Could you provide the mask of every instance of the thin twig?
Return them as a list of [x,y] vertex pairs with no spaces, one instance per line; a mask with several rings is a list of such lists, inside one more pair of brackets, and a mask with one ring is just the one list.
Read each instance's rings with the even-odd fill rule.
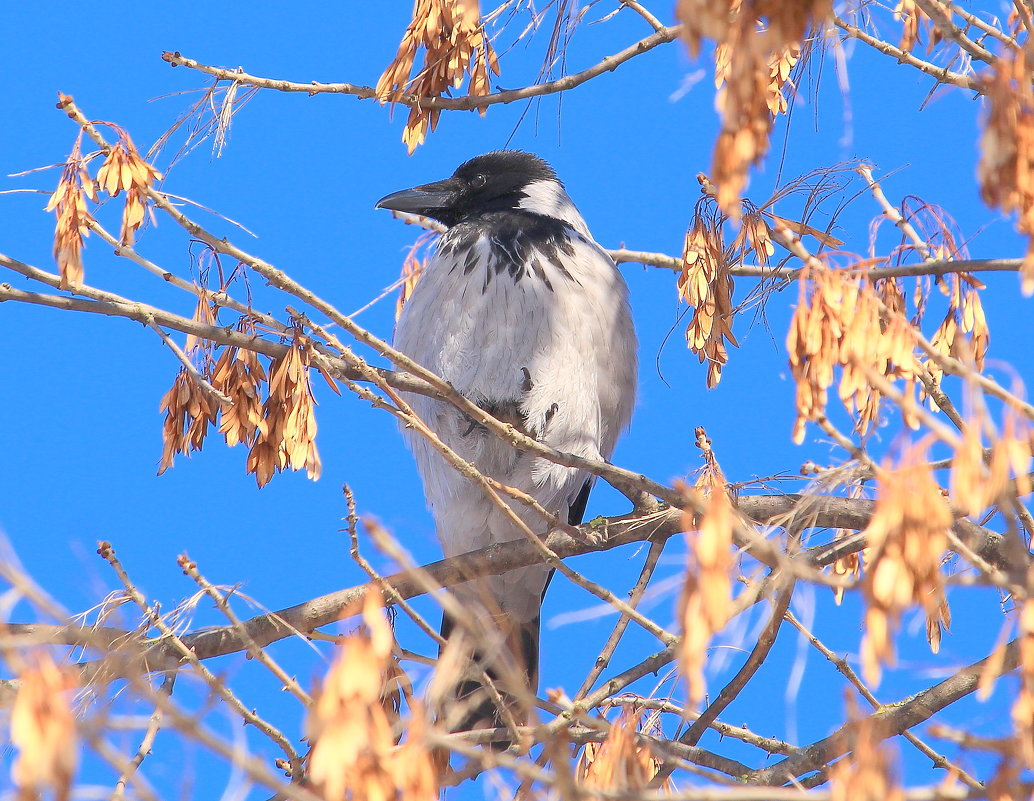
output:
[[[157,705],[149,718],[147,727],[136,752],[129,762],[128,768],[122,771],[116,783],[112,797],[113,801],[119,801],[124,798],[127,782],[130,778],[136,772],[143,761],[151,752],[153,744],[162,723],[162,710]],[[167,697],[171,695],[176,677],[175,672],[168,672],[158,690]]]
[[313,704],[313,697],[303,689],[295,678],[287,674],[266,650],[252,640],[242,622],[228,602],[226,595],[213,585],[200,573],[195,562],[183,556],[179,561],[184,573],[194,581],[216,605],[229,621],[232,628],[240,637],[245,650],[250,658],[254,659],[268,669],[281,683],[282,689],[289,691],[307,708]]
[[162,634],[162,643],[177,653],[180,661],[187,664],[198,673],[207,686],[233,711],[279,746],[292,766],[301,766],[300,758],[290,741],[274,726],[246,707],[231,689],[206,667],[192,650],[148,603],[123,566],[109,543],[101,542],[97,552],[110,565],[122,584],[128,596],[140,610],[153,627]]
[[[707,725],[722,737],[731,737],[758,748],[770,754],[792,755],[800,751],[797,747],[785,741],[763,736],[743,727],[735,726],[716,720]],[[684,708],[667,700],[647,698],[636,695],[612,697],[600,705],[605,708],[609,706],[630,706],[672,714],[681,719],[694,720],[699,717],[699,713]]]
[[795,586],[794,580],[790,580],[779,592],[774,602],[770,617],[757,642],[740,669],[719,693],[679,740],[686,744],[695,746],[711,722],[717,719],[718,715],[731,704],[768,657],[789,606]]
[[[790,603],[795,585],[791,578],[779,592],[773,604],[771,615],[757,642],[744,663],[733,677],[722,689],[717,697],[696,719],[677,741],[688,746],[696,746],[705,731],[717,718],[720,713],[731,704],[764,663],[770,653]],[[660,768],[650,783],[652,787],[660,787],[673,771],[673,766],[666,764]]]
[[[579,689],[574,697],[575,702],[582,699],[589,691],[602,672],[609,666],[611,658],[627,628],[630,618],[622,614]],[[662,540],[651,545],[638,579],[629,594],[629,606],[636,608],[644,593],[657,566],[667,540]]]
[[643,17],[646,21],[655,31],[660,32],[666,29],[662,22],[640,3],[635,0],[618,0],[622,5],[631,9]]
[[215,388],[198,370],[192,361],[158,324],[152,321],[150,326],[159,336],[180,362],[188,373],[201,388],[206,393],[222,404],[231,405],[233,400]]

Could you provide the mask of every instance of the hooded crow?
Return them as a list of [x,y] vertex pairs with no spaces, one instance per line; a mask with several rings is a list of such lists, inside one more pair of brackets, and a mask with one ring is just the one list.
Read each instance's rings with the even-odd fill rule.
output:
[[[424,215],[444,223],[446,230],[402,311],[395,334],[395,348],[448,381],[461,394],[495,416],[556,450],[595,460],[608,460],[631,415],[636,390],[637,346],[624,281],[609,255],[597,244],[551,166],[534,154],[502,150],[478,156],[461,165],[450,178],[388,195],[376,204],[381,208]],[[531,707],[517,702],[537,688],[540,605],[552,570],[540,564],[466,582],[452,590],[462,606],[499,636],[495,646],[482,642],[464,653],[497,681],[517,719],[528,721]],[[411,394],[406,400],[444,443],[490,478],[528,493],[549,511],[574,525],[580,524],[594,476],[520,452],[443,401]],[[404,431],[415,457],[446,557],[493,545],[523,539],[520,533],[479,488],[451,467],[423,437]],[[445,717],[454,731],[499,724],[499,711],[469,670],[458,682],[455,707]],[[546,535],[550,526],[528,505],[506,498],[513,511],[536,533]],[[442,635],[462,634],[453,620],[444,619]],[[520,688],[507,680],[521,675]]]

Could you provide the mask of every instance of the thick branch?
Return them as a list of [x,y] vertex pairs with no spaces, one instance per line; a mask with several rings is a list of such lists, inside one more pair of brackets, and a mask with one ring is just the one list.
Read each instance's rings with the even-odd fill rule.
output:
[[[873,728],[883,739],[897,735],[927,720],[942,709],[976,690],[981,675],[987,664],[994,657],[990,656],[963,669],[949,678],[901,703],[883,707],[867,719],[876,724]],[[844,725],[833,734],[805,748],[800,752],[750,776],[749,783],[758,785],[781,784],[821,768],[851,749],[855,733],[865,721],[856,721]],[[1015,669],[1019,663],[1019,649],[1016,640],[1008,644],[999,675]]]
[[[296,633],[304,634],[338,620],[370,591],[381,591],[378,583],[371,582],[328,594],[289,608],[252,618],[235,627],[227,626],[200,632],[181,638],[200,659],[241,651],[245,646],[240,632],[244,631],[259,648]],[[401,598],[408,599],[425,593],[428,577],[441,587],[450,587],[477,576],[494,575],[541,562],[543,557],[533,544],[523,540],[495,545],[464,555],[438,561],[421,568],[419,577],[409,570],[386,576],[385,580]],[[664,512],[643,517],[635,514],[605,520],[606,540],[602,545],[592,546],[561,531],[551,533],[544,544],[561,558],[592,552],[608,550],[627,543],[666,538],[678,532],[681,526],[681,511],[668,509]],[[147,667],[153,670],[174,666],[179,660],[175,653],[159,644],[146,654]]]
[[[295,634],[306,634],[342,618],[368,591],[380,590],[380,584],[366,583],[325,595],[288,608],[251,618],[235,626],[223,626],[180,637],[200,660],[244,650],[250,637],[253,647],[262,647]],[[867,525],[874,504],[871,500],[799,495],[745,496],[736,501],[740,512],[761,525],[785,525],[792,517],[797,530],[809,527],[863,529]],[[450,587],[474,577],[499,574],[542,562],[541,551],[525,540],[495,545],[421,567],[419,578],[408,570],[384,578],[404,600],[426,593],[427,579],[442,587]],[[590,544],[585,536],[575,538],[560,529],[550,533],[544,544],[561,558],[608,550],[633,542],[662,541],[682,531],[683,512],[678,509],[664,506],[647,514],[633,514],[590,521],[580,528],[603,538],[600,544]],[[133,640],[134,634],[116,629],[29,624],[8,624],[7,632],[47,641],[106,648]],[[802,566],[822,567],[842,555],[860,550],[865,545],[861,535],[807,551],[797,558]],[[181,657],[160,642],[145,652],[148,669],[161,670],[177,666]],[[970,522],[972,534],[991,542],[998,536]]]
[[954,24],[950,12],[940,3],[933,0],[916,0],[916,3],[934,23],[945,38],[950,40],[971,57],[990,65],[995,62],[995,56],[985,48],[968,37],[960,27]]

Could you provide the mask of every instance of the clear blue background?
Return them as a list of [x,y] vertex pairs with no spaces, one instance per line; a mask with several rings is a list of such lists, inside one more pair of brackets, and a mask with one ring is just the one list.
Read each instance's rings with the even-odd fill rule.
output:
[[[204,451],[156,478],[162,438],[158,403],[180,366],[154,333],[133,322],[7,303],[0,306],[0,528],[26,569],[65,609],[83,611],[120,585],[94,552],[98,539],[110,540],[141,590],[168,610],[197,589],[176,567],[176,555],[186,552],[212,582],[236,586],[263,608],[278,609],[364,580],[348,555],[341,484],[352,486],[362,514],[377,517],[423,563],[441,556],[412,462],[390,417],[316,383],[323,476],[316,484],[295,473],[278,476],[261,492],[243,469],[246,452],[211,437]],[[677,253],[699,191],[694,175],[707,169],[717,127],[710,70],[674,42],[634,60],[562,97],[490,108],[485,119],[470,113],[444,114],[437,132],[410,158],[399,140],[406,112],[345,96],[261,92],[237,116],[221,159],[204,143],[171,170],[164,187],[243,223],[257,240],[194,208],[188,213],[348,312],[358,309],[396,278],[403,254],[418,233],[372,205],[390,191],[446,176],[471,155],[508,145],[534,151],[551,160],[602,245]],[[410,4],[252,3],[248,4],[6,3],[1,11],[0,176],[63,161],[77,132],[55,105],[57,90],[70,94],[89,117],[119,123],[145,150],[209,84],[206,76],[161,62],[162,50],[267,77],[373,85],[393,56],[409,18]],[[783,344],[797,288],[774,295],[759,318],[749,309],[734,324],[739,341],[718,389],[706,391],[703,370],[683,345],[684,323],[671,271],[625,264],[641,343],[641,399],[614,461],[666,482],[700,466],[692,428],[705,426],[730,481],[794,472],[806,459],[827,465],[843,456],[813,432],[801,448],[789,444],[794,399]],[[1021,256],[1024,245],[1007,220],[981,206],[975,176],[980,102],[960,90],[939,90],[920,112],[932,81],[862,47],[846,46],[846,74],[837,74],[832,59],[813,63],[798,95],[790,128],[778,123],[771,156],[748,190],[755,202],[766,200],[780,168],[785,178],[845,160],[875,163],[892,201],[914,193],[955,217],[974,257]],[[844,681],[786,627],[770,661],[721,719],[776,737],[821,738],[841,719]],[[894,702],[988,653],[1005,621],[996,593],[959,589],[950,595],[955,622],[936,661],[928,657],[920,615],[905,619],[900,670],[887,674],[879,698]],[[542,687],[575,691],[615,620],[590,596],[558,579],[549,591],[544,614]],[[1031,300],[1021,299],[1014,274],[991,274],[985,300],[1000,377],[1030,376]],[[175,797],[184,780],[200,798],[215,798],[233,778],[206,753],[163,731],[142,770],[164,796]],[[0,198],[0,252],[51,270],[53,217],[42,212],[47,194],[13,193]],[[86,282],[190,316],[193,299],[114,255],[93,236],[85,248]],[[245,699],[295,738],[302,736],[297,709],[264,672],[237,655],[213,662]],[[651,33],[641,18],[626,10],[604,23],[579,26],[566,56],[569,71],[581,69]],[[859,606],[853,598],[834,608],[823,590],[800,589],[794,606],[836,651],[854,655],[861,635]],[[165,268],[189,276],[192,246],[171,220],[163,217],[139,237],[139,251]],[[939,719],[990,734],[1005,734],[1013,684],[1006,679],[986,704],[966,702]],[[635,581],[646,547],[574,559],[572,564],[622,595]],[[737,623],[714,651],[711,692],[737,668],[767,610],[758,608]],[[671,629],[685,546],[672,540],[645,609]],[[551,20],[541,35],[502,54],[499,86],[511,88],[535,82]],[[853,253],[867,254],[875,204],[864,194],[847,207],[836,233]],[[285,641],[272,650],[307,686],[323,672],[328,648]],[[659,646],[633,631],[608,672],[619,672]],[[0,179],[0,190],[53,190],[57,171]],[[394,303],[387,299],[358,318],[375,334],[391,337]],[[623,513],[628,503],[602,486],[591,498],[588,515]],[[708,734],[701,745],[759,765],[758,752]],[[904,776],[911,783],[930,781],[928,762],[904,745]],[[257,307],[280,315],[292,299],[267,290],[252,276]],[[243,736],[239,724],[213,711],[204,722],[230,738]],[[410,625],[399,623],[402,645],[426,653],[432,648]],[[223,622],[203,600],[192,615],[196,626]],[[81,779],[110,784],[108,770],[88,763]],[[894,420],[878,434],[877,453],[900,435]],[[191,706],[201,693],[182,680],[176,696]],[[888,223],[881,228],[880,254],[898,243]],[[248,731],[250,746],[276,756],[271,744]],[[12,274],[1,278],[20,288],[49,291]],[[559,616],[584,610],[600,612],[577,624]],[[163,170],[182,139],[176,138],[156,162]],[[9,617],[22,622],[37,615],[23,603]],[[130,732],[114,740],[131,753],[139,735]],[[987,762],[961,757],[962,764],[987,776]],[[614,9],[602,2],[587,11],[591,21]],[[792,218],[801,206],[790,200],[775,211]],[[115,230],[119,210],[107,209],[101,216]],[[367,554],[385,571],[392,566],[367,546]],[[469,786],[452,797],[480,797],[482,790]],[[989,2],[983,10],[1005,15],[1006,4]],[[735,297],[744,298],[751,283],[741,278]],[[669,5],[654,7],[670,23]]]

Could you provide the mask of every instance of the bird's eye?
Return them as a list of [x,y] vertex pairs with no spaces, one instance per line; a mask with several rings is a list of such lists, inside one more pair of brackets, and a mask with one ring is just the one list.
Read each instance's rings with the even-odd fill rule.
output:
[[485,186],[487,182],[486,176],[482,174],[477,174],[470,179],[469,184],[473,189],[479,189]]

